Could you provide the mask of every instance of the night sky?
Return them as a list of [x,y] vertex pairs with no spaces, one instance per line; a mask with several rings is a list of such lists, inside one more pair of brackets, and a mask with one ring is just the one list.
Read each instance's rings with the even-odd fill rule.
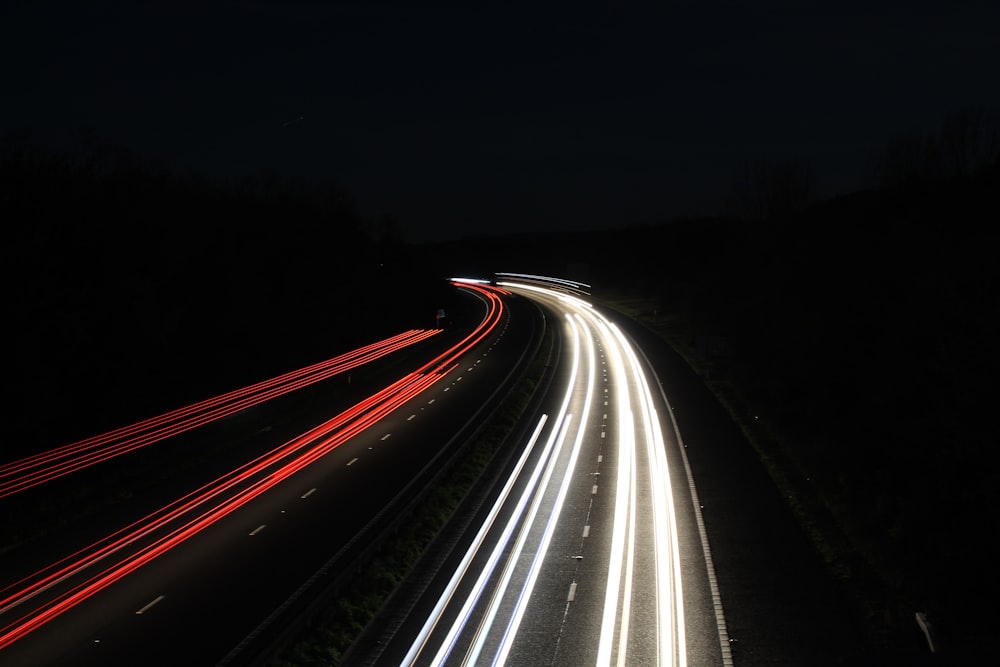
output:
[[973,107],[994,114],[1000,107],[1000,2],[816,2],[791,0],[567,3],[503,2],[62,2],[11,0],[0,14],[0,51],[4,64],[0,131],[29,129],[37,140],[73,143],[81,129],[171,167],[229,180],[266,169],[289,178],[334,181],[351,192],[364,216],[393,215],[410,241],[444,240],[470,234],[531,230],[593,229],[718,213],[744,164],[794,159],[812,167],[821,197],[853,191],[871,184],[874,161],[888,140],[905,132],[937,130],[946,114]]

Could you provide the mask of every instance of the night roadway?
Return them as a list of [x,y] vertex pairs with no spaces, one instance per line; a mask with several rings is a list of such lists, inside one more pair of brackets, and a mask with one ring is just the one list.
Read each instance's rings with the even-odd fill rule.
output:
[[[478,510],[447,555],[435,554],[444,560],[422,598],[406,611],[403,628],[360,642],[353,660],[360,664],[554,664],[731,664],[722,618],[716,612],[684,460],[672,430],[645,440],[669,412],[657,387],[643,386],[644,362],[628,369],[624,339],[616,340],[605,321],[581,301],[560,299],[555,293],[500,282],[516,294],[537,301],[546,311],[546,321],[560,333],[551,385],[529,421],[540,426],[523,441],[536,445],[524,462],[514,456],[485,500],[476,498]],[[483,524],[492,527],[473,555],[464,556]],[[507,497],[504,508],[491,515],[495,497]],[[465,575],[451,589],[448,580],[460,569]],[[643,389],[652,389],[646,398],[655,413],[646,413]],[[448,601],[443,610],[434,609],[437,598]],[[547,437],[553,453],[539,451]],[[467,599],[467,618],[456,609]],[[526,448],[519,440],[509,444],[518,452]],[[511,490],[501,488],[508,477],[513,480]]]
[[[621,453],[611,442],[627,420],[613,409],[618,395],[636,392],[637,378],[609,369],[611,341],[595,320],[579,329],[601,365],[590,380],[570,387],[572,334],[562,323],[564,305],[551,297],[513,288],[520,295],[504,299],[509,307],[498,326],[428,389],[306,467],[138,569],[0,650],[0,663],[16,665],[201,664],[248,664],[275,628],[261,624],[318,571],[337,572],[337,555],[455,435],[484,415],[539,343],[541,317],[559,331],[553,374],[526,421],[557,414],[561,403],[583,419],[578,454],[552,457],[568,481],[537,493],[541,520],[550,516],[553,499],[560,495],[561,517],[548,529],[526,522],[525,539],[550,540],[539,571],[525,577],[534,586],[524,618],[519,642],[505,654],[510,664],[624,664],[622,655],[642,655],[641,664],[842,664],[846,658],[864,665],[841,601],[829,588],[814,557],[740,435],[694,375],[663,345],[613,312],[606,313],[634,341],[663,438],[672,527],[665,548],[653,544],[654,509],[644,509],[642,499],[653,494],[640,457],[636,457],[640,474],[630,482],[640,500],[629,531],[615,526],[621,511]],[[343,391],[324,405],[322,383],[298,397],[276,401],[297,415],[295,423],[273,418],[276,408],[252,410],[187,437],[191,447],[207,438],[234,438],[243,448],[137,498],[131,506],[52,535],[4,557],[4,587],[52,555],[69,553],[169,499],[197,487],[254,455],[275,447],[346,407]],[[348,664],[437,664],[428,654],[412,658],[413,642],[520,452],[505,458],[492,486],[477,490],[475,507],[462,509],[465,534],[451,534],[429,551],[417,574],[431,570],[437,576],[418,585],[408,581],[348,657]],[[415,349],[426,358],[441,350],[478,324],[487,306],[471,295],[465,313],[454,313],[453,327]],[[604,581],[608,562],[619,564],[622,590],[632,586],[633,615],[609,624]],[[16,617],[59,592],[57,587],[0,610],[5,635]],[[356,400],[377,389],[399,366],[374,374],[358,373],[349,395]],[[614,554],[619,533],[639,535],[634,560]],[[657,580],[669,581],[677,614],[658,604]],[[673,551],[679,561],[657,572],[658,551]],[[523,476],[512,483],[511,495],[529,486]],[[498,510],[497,525],[514,514],[509,506]],[[469,641],[463,647],[445,663],[457,664]],[[481,624],[484,613],[476,611],[468,623]],[[405,606],[395,605],[406,593],[414,598]],[[525,461],[540,462],[539,446]],[[509,613],[513,603],[504,602],[498,614]]]
[[[330,452],[319,461],[129,575],[127,579],[109,587],[0,651],[3,664],[33,665],[182,664],[216,664],[348,542],[479,409],[511,375],[533,333],[532,326],[510,328],[506,316],[487,338],[462,356],[457,367],[379,423]],[[138,515],[163,499],[189,492],[226,468],[226,461],[213,461],[211,469],[197,471],[136,509],[126,508],[106,524],[97,519],[91,524],[31,545],[4,567],[4,586],[26,568],[78,548]],[[245,440],[248,422],[257,438],[228,462],[229,468],[241,464],[248,455],[266,451],[344,407],[334,402],[323,415],[303,415],[297,427],[272,428],[242,414],[225,426],[212,426],[212,436]],[[452,312],[454,330],[442,334],[438,342],[419,351],[424,358],[473,328],[483,317],[485,305],[472,297],[464,319]],[[358,399],[385,377],[355,373],[351,386]],[[3,611],[4,625],[44,595]],[[314,393],[309,405],[320,404]]]

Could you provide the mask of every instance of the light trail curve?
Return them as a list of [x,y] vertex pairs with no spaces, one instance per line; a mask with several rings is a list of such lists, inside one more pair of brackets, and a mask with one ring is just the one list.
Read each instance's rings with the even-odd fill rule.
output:
[[582,290],[563,280],[544,287],[542,277],[530,276],[532,283],[509,280],[498,284],[513,294],[527,297],[560,316],[568,354],[560,398],[551,416],[539,422],[489,514],[406,652],[403,665],[653,665],[686,667],[688,660],[683,572],[676,508],[661,421],[645,370],[629,339],[608,319],[579,296]]

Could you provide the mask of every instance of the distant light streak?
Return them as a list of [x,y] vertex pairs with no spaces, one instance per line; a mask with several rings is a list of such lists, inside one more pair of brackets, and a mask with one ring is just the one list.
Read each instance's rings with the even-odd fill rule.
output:
[[467,277],[456,277],[448,279],[453,282],[476,284],[485,284],[487,285],[491,283],[491,281],[487,279],[483,279]]
[[497,276],[507,277],[525,280],[529,280],[546,285],[552,288],[563,288],[589,295],[590,284],[572,280],[532,274],[497,272]]

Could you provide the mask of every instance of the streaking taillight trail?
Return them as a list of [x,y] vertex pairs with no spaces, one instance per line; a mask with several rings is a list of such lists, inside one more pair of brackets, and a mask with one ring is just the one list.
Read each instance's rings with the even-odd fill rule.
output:
[[[429,388],[457,366],[459,358],[478,344],[496,328],[503,316],[502,289],[455,283],[457,287],[476,293],[486,304],[486,315],[474,330],[453,346],[408,375],[316,427],[110,535],[0,590],[0,616],[21,614],[0,629],[1,650],[233,512],[316,461]],[[248,390],[241,390],[115,432],[106,439],[95,438],[54,451],[50,459],[40,455],[34,464],[28,459],[3,467],[4,474],[23,463],[21,470],[69,457],[79,452],[137,434],[213,412],[217,405],[239,403]],[[301,379],[346,365],[386,348],[408,344],[407,333],[397,337],[315,367],[256,385],[259,390],[293,385]],[[61,584],[66,590],[55,591]]]
[[345,372],[434,335],[438,330],[412,330],[311,366],[301,369],[124,427],[0,466],[0,499],[165,439],[222,418],[274,398]]

